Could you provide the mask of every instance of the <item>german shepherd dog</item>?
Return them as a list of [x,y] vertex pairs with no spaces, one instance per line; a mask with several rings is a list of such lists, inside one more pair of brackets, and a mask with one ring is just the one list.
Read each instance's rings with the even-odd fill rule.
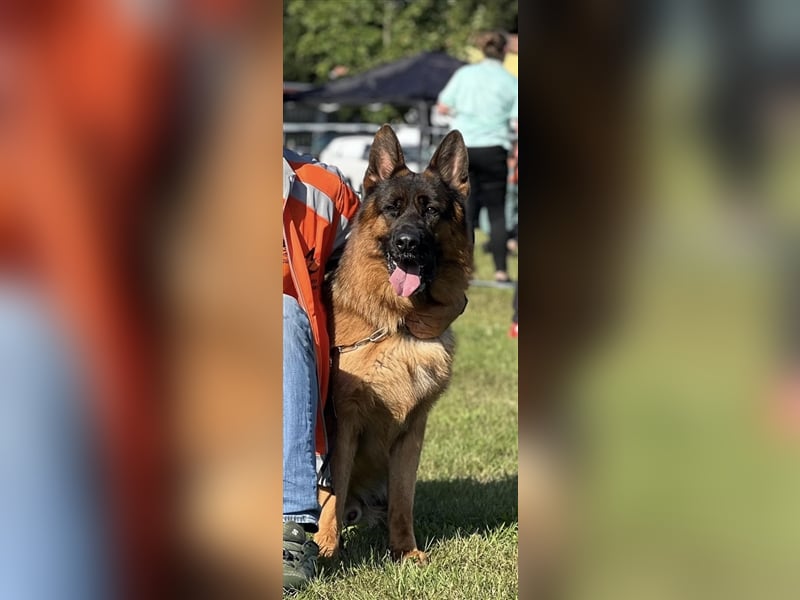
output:
[[425,563],[427,556],[416,547],[413,519],[413,505],[417,472],[428,413],[449,383],[454,352],[454,336],[449,329],[438,338],[422,340],[412,336],[403,323],[414,309],[437,304],[463,304],[472,265],[472,250],[468,240],[464,206],[469,190],[467,151],[460,133],[454,130],[444,138],[423,173],[413,173],[405,164],[402,149],[391,127],[384,125],[374,139],[364,180],[363,202],[329,289],[332,311],[332,338],[339,351],[335,354],[331,388],[337,426],[330,460],[334,491],[320,489],[321,517],[315,539],[324,558],[337,554],[348,506],[363,506],[378,501],[388,502],[389,548],[394,559],[411,558]]

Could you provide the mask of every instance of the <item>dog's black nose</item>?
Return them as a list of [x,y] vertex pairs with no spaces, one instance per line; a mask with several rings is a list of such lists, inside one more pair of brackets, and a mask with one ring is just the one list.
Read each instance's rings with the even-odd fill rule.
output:
[[395,239],[395,245],[397,250],[402,253],[410,253],[415,251],[419,245],[419,238],[409,233],[400,233]]

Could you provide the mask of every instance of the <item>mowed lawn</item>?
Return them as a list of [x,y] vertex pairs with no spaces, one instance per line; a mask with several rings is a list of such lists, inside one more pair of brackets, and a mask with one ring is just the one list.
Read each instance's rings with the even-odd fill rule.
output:
[[[517,342],[507,336],[511,317],[512,290],[480,287],[470,288],[468,308],[454,325],[458,343],[452,385],[430,413],[416,491],[415,515],[417,543],[431,554],[429,565],[422,567],[412,563],[395,563],[388,557],[386,527],[353,528],[345,533],[346,548],[340,560],[321,561],[321,577],[293,598],[358,600],[393,599],[509,599],[517,597],[517,463]],[[488,256],[477,250],[477,279],[489,279],[494,275]],[[516,278],[516,259],[512,259],[509,272]]]

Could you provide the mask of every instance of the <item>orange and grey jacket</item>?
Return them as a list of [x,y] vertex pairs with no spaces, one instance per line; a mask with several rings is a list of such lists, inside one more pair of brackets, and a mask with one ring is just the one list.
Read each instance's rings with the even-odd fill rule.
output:
[[320,398],[316,432],[316,448],[319,455],[327,454],[327,438],[324,426],[323,410],[327,396],[330,371],[330,344],[327,325],[327,314],[322,295],[325,266],[329,259],[345,242],[350,223],[358,210],[360,202],[355,192],[344,182],[344,178],[336,168],[319,162],[307,155],[302,155],[283,149],[283,292],[296,298],[309,317],[315,345]]

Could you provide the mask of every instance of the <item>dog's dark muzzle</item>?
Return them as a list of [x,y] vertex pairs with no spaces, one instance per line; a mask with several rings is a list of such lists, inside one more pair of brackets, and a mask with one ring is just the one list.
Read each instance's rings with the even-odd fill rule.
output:
[[387,252],[387,265],[390,276],[390,282],[396,294],[400,296],[407,297],[424,289],[426,280],[431,277],[433,269],[433,241],[428,233],[423,229],[409,225],[396,228],[389,237]]
[[422,265],[429,261],[432,254],[432,240],[427,232],[423,229],[409,225],[395,229],[392,233],[389,242],[389,253],[394,260],[399,263]]

